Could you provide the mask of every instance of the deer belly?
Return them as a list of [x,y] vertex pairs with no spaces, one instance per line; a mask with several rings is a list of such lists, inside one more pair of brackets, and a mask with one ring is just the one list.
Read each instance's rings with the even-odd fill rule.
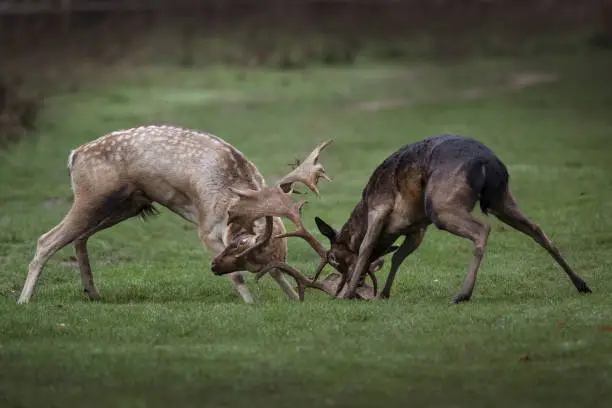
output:
[[417,229],[421,227],[426,217],[424,211],[409,211],[399,212],[393,211],[386,226],[386,232],[395,235],[402,235],[414,229]]
[[192,201],[169,183],[162,179],[158,179],[155,183],[155,187],[153,188],[149,185],[143,190],[146,196],[153,201],[159,203],[188,221],[198,225],[199,215],[196,207]]

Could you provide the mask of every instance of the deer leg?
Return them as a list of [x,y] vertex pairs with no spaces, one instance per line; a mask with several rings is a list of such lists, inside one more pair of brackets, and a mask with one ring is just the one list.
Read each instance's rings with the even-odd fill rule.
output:
[[576,288],[581,293],[591,293],[591,290],[583,279],[579,275],[575,274],[560,252],[555,246],[551,239],[541,230],[539,226],[531,221],[519,208],[514,197],[511,192],[507,190],[503,201],[494,208],[491,208],[491,212],[499,219],[508,225],[529,236],[550,254],[566,273]]
[[146,206],[150,205],[150,202],[136,202],[130,201],[123,205],[121,210],[116,214],[105,219],[86,233],[74,241],[75,254],[78,264],[83,287],[84,291],[91,300],[96,300],[100,298],[99,292],[94,282],[89,259],[87,247],[87,242],[90,237],[102,230],[107,229],[125,220],[138,215]]
[[99,292],[94,282],[87,249],[87,237],[83,238],[80,238],[74,241],[75,254],[77,261],[84,291],[91,300],[98,300],[100,296]]
[[392,261],[390,271],[384,287],[381,293],[377,297],[377,299],[388,299],[390,296],[390,291],[397,272],[400,266],[407,256],[408,256],[418,248],[422,242],[426,229],[420,229],[416,234],[406,236],[402,244],[392,256]]
[[19,304],[23,304],[28,303],[32,296],[37,282],[43,270],[44,264],[59,250],[72,242],[84,233],[96,223],[95,213],[88,204],[75,202],[69,212],[59,224],[39,238],[35,255],[30,263],[27,278],[18,301]]
[[249,304],[253,304],[254,302],[253,298],[248,288],[245,283],[244,276],[244,272],[238,271],[240,272],[233,272],[227,275],[232,283],[232,285],[235,290],[241,297],[245,303]]
[[384,225],[384,221],[388,211],[379,209],[368,214],[368,226],[363,240],[360,246],[357,260],[352,272],[352,273],[347,290],[343,296],[346,299],[351,299],[355,297],[357,288],[362,276],[364,275],[369,264],[370,258]]
[[469,266],[468,273],[463,283],[461,291],[453,299],[453,303],[457,303],[470,300],[475,284],[479,267],[483,257],[491,227],[475,219],[468,211],[457,208],[447,210],[441,211],[437,210],[434,219],[434,223],[439,229],[447,231],[455,235],[471,240],[474,244],[474,256]]
[[286,279],[283,273],[276,269],[272,269],[269,273],[281,288],[286,295],[290,300],[300,300],[298,295],[293,288]]

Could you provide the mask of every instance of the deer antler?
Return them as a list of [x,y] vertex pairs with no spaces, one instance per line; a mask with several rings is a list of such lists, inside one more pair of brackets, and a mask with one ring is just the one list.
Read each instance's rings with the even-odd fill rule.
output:
[[283,192],[275,188],[266,188],[259,190],[245,190],[229,187],[229,189],[240,197],[231,207],[228,211],[228,223],[236,223],[241,225],[245,228],[252,229],[254,221],[265,216],[270,216],[289,217],[292,207],[294,203],[290,195]]
[[[303,275],[298,271],[285,263],[273,262],[263,268],[259,274],[258,279],[274,267],[292,275],[297,280],[301,300],[305,286],[314,287],[333,295],[332,291],[324,285],[318,284],[316,280],[327,263],[327,249],[305,228],[301,219],[301,210],[306,201],[294,202],[291,198],[294,183],[301,182],[319,197],[319,192],[317,185],[320,178],[331,181],[322,165],[318,161],[321,151],[333,141],[329,140],[320,144],[292,171],[276,183],[275,187],[256,190],[234,188],[230,187],[231,191],[239,196],[228,212],[228,223],[236,223],[252,231],[254,221],[262,217],[278,216],[288,219],[297,227],[295,231],[275,236],[274,239],[293,237],[300,237],[307,241],[322,259],[317,268],[314,281]],[[267,229],[263,240],[258,242],[258,247],[271,238]],[[253,249],[244,251],[245,255]]]
[[[305,289],[308,287],[317,289],[322,291],[333,297],[338,297],[344,285],[342,283],[343,277],[340,278],[341,282],[336,285],[338,273],[330,274],[323,282],[317,282],[316,279],[310,279],[294,268],[284,262],[279,261],[269,264],[256,275],[256,282],[260,279],[272,269],[278,269],[291,276],[295,279],[298,287],[298,293],[300,301],[304,300]],[[364,283],[358,287],[357,292],[358,297],[364,300],[371,300],[376,296],[377,290],[376,280],[373,280],[373,288]]]
[[269,264],[258,273],[255,279],[258,281],[272,269],[278,269],[288,274],[294,278],[298,286],[298,292],[299,298],[302,302],[304,299],[305,288],[309,287],[318,289],[326,293],[331,296],[335,296],[332,290],[322,283],[312,280],[291,266],[284,262],[278,261]]
[[[274,216],[283,217],[289,219],[296,227],[295,231],[274,236],[273,238],[277,239],[291,237],[300,237],[307,241],[310,246],[314,249],[321,258],[321,261],[316,271],[315,280],[319,276],[322,270],[327,263],[327,249],[305,228],[301,219],[301,209],[307,201],[303,200],[295,203],[286,197],[275,195],[266,195],[264,189],[260,192],[258,191],[256,196],[246,196],[235,205],[229,212],[229,223],[235,222],[244,225],[252,225],[253,221],[263,216]],[[266,200],[258,196],[261,195],[271,198]]]
[[[370,278],[372,281],[373,287],[372,285],[373,296],[376,296],[377,292],[378,285],[377,280],[374,273],[370,270],[369,269],[366,273]],[[336,298],[341,292],[344,287],[345,287],[348,275],[344,274],[343,274],[334,294]],[[316,280],[316,276],[315,279],[313,280]]]
[[[321,261],[316,269],[314,278],[310,279],[295,269],[283,263],[273,266],[288,273],[298,281],[298,290],[303,291],[305,287],[312,287],[322,290],[335,297],[339,295],[346,283],[347,276],[343,275],[340,282],[332,294],[331,288],[316,282],[327,262],[327,250],[323,246],[304,226],[301,217],[301,210],[306,201],[303,200],[294,204],[290,211],[286,212],[285,216],[297,226],[295,231],[274,236],[274,239],[290,237],[300,237],[307,241],[315,251],[320,255]],[[366,272],[372,281],[372,299],[377,293],[378,284],[374,273],[371,269]],[[273,267],[269,266],[260,271],[256,279],[258,280]],[[361,298],[368,298],[368,295],[362,295]],[[302,291],[299,296],[303,296]]]
[[299,182],[304,184],[319,197],[319,192],[317,185],[320,178],[331,181],[322,165],[318,161],[321,151],[333,141],[329,140],[318,145],[307,157],[302,163],[276,183],[276,187],[259,189],[261,190],[241,189],[233,187],[228,188],[240,197],[231,207],[228,212],[229,216],[228,223],[237,223],[246,228],[252,229],[253,221],[267,215],[278,216],[291,219],[294,203],[291,198],[294,183]]
[[323,166],[318,161],[321,151],[330,144],[334,140],[329,140],[319,145],[292,171],[280,180],[277,182],[277,186],[283,191],[287,193],[291,193],[295,182],[300,182],[305,185],[319,197],[319,192],[317,185],[320,178],[323,178],[328,181],[332,181],[327,175]]
[[320,257],[326,257],[327,249],[304,227],[301,217],[301,212],[302,208],[308,201],[302,200],[293,205],[290,210],[286,212],[285,217],[292,221],[292,223],[297,227],[295,231],[274,236],[274,239],[290,237],[300,237],[307,241]]

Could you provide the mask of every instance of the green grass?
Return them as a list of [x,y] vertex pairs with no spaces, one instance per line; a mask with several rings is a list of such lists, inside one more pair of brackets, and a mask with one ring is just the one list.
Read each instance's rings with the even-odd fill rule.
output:
[[[612,54],[589,54],[569,57],[549,56],[527,60],[479,60],[449,67],[364,65],[356,67],[283,72],[145,67],[109,82],[49,98],[36,139],[26,140],[0,156],[0,407],[121,407],[376,406],[515,407],[564,406],[605,407],[612,396],[612,332],[600,328],[612,325],[612,283],[610,247],[612,240],[612,95],[609,91]],[[303,215],[313,232],[315,214],[340,228],[375,166],[398,147],[440,132],[458,132],[480,139],[496,151],[509,166],[512,187],[524,211],[547,232],[595,293],[581,297],[551,258],[530,239],[490,218],[493,230],[472,303],[449,305],[465,275],[472,249],[467,241],[431,228],[419,250],[405,261],[387,303],[341,302],[311,291],[303,304],[288,302],[270,278],[249,282],[258,304],[248,307],[232,292],[229,280],[213,276],[208,269],[210,258],[199,243],[195,229],[168,211],[146,224],[134,219],[94,236],[89,244],[94,275],[104,299],[100,302],[85,301],[76,269],[65,262],[73,250],[66,247],[50,261],[29,306],[15,305],[38,236],[56,224],[70,207],[71,192],[65,164],[70,149],[109,131],[151,122],[166,122],[210,131],[232,143],[257,164],[270,183],[289,169],[286,165],[329,137],[336,139],[321,158],[334,182],[321,184],[321,199],[310,196]],[[290,242],[290,263],[310,273],[318,261],[312,250],[299,240]],[[510,78],[537,71],[552,75],[554,80],[523,88]]]

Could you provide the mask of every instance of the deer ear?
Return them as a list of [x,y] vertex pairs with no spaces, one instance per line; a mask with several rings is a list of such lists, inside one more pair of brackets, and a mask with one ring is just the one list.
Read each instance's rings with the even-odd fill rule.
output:
[[320,232],[329,239],[330,243],[333,244],[335,243],[337,236],[337,231],[320,218],[319,217],[315,217],[315,222]]

